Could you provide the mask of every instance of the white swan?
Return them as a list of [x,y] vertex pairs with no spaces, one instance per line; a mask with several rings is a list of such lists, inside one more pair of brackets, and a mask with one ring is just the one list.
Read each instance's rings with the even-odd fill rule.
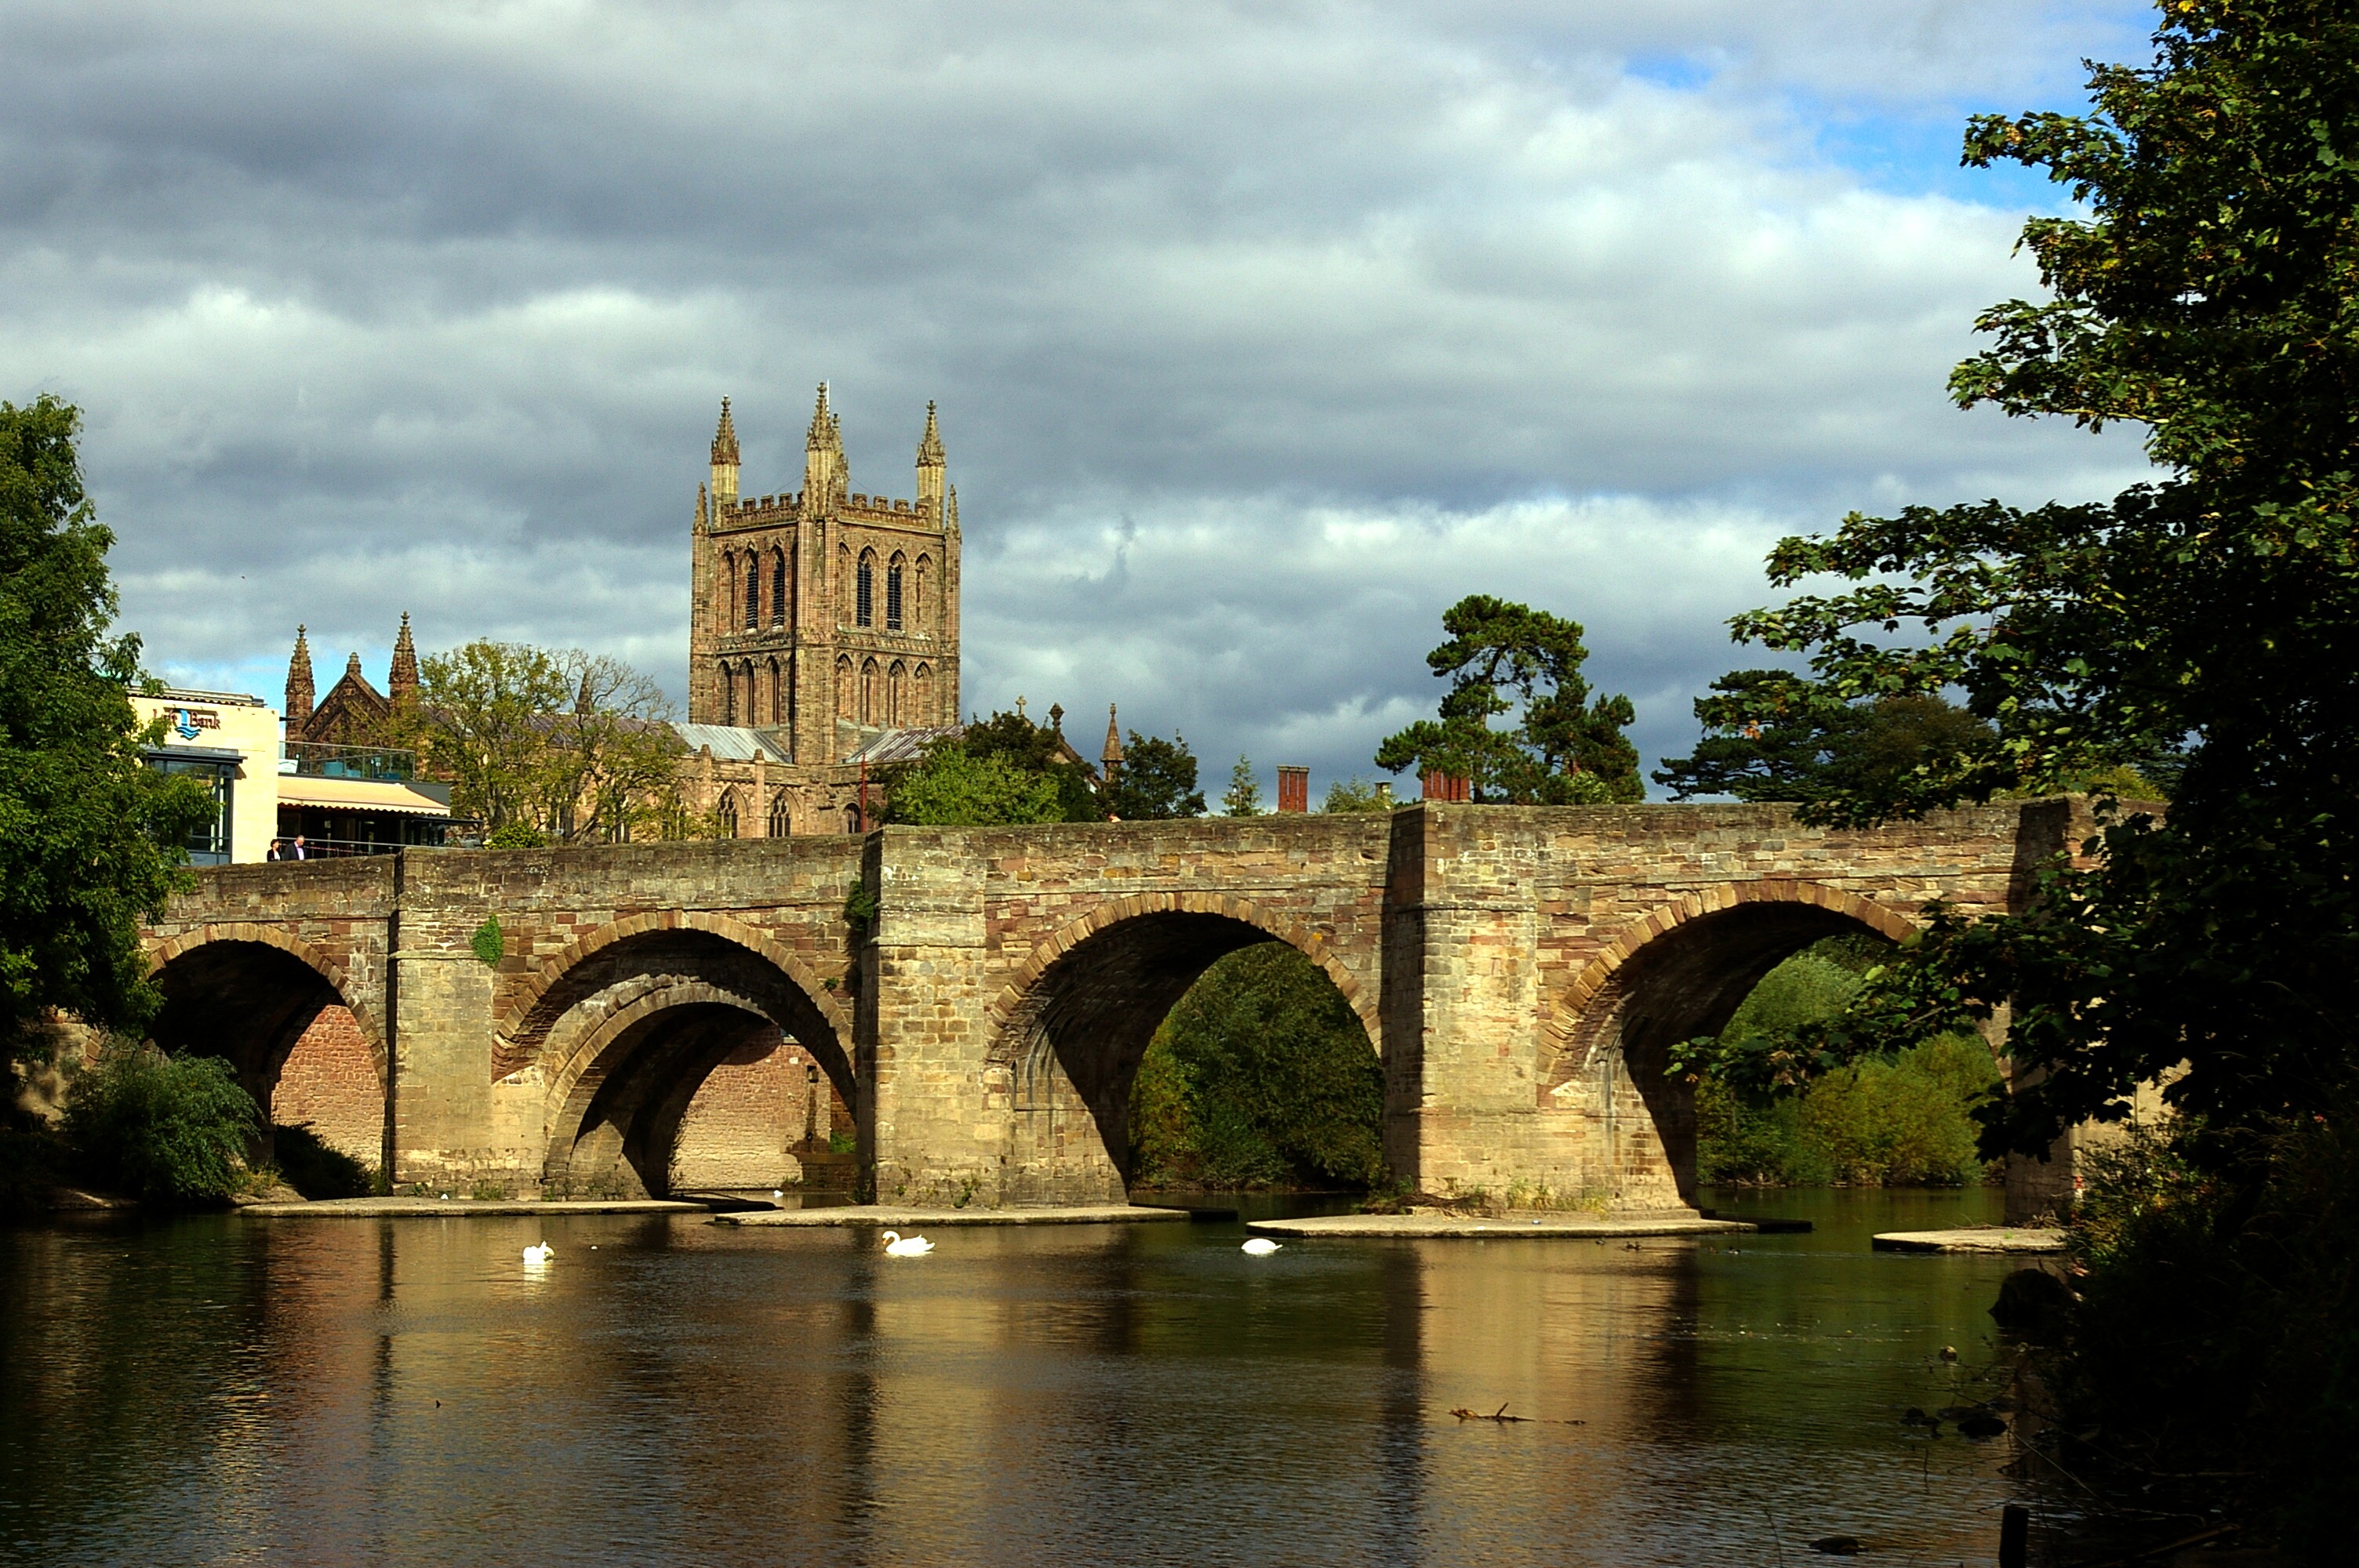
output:
[[553,1246],[545,1242],[528,1246],[523,1249],[523,1261],[528,1266],[538,1266],[546,1263],[555,1257]]
[[1245,1241],[1241,1250],[1249,1255],[1258,1257],[1270,1255],[1282,1249],[1280,1244],[1266,1238],[1256,1237]]
[[886,1255],[896,1257],[921,1257],[935,1249],[935,1244],[921,1236],[914,1236],[904,1239],[897,1231],[887,1230],[883,1233]]

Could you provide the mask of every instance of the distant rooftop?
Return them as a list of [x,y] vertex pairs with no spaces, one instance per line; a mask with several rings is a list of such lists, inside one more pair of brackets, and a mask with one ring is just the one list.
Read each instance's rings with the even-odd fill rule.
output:
[[188,703],[201,703],[212,706],[235,706],[261,708],[266,706],[262,698],[252,695],[210,691],[189,688],[165,687],[160,689],[135,691],[133,695],[151,699]]

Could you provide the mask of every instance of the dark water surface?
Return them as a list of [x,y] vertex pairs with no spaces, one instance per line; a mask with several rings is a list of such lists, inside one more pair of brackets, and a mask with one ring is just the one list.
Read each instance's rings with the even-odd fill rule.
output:
[[[0,1232],[0,1560],[39,1563],[1767,1563],[1820,1561],[1804,1541],[1840,1530],[1890,1564],[1992,1562],[2006,1445],[1916,1436],[1897,1417],[1980,1392],[2002,1260],[1873,1255],[1869,1232],[1995,1218],[1995,1194],[1784,1193],[1734,1206],[1816,1220],[1815,1234],[1707,1240],[1297,1243],[1261,1261],[1244,1257],[1234,1224],[940,1230],[930,1259],[886,1260],[870,1232],[726,1228],[690,1217],[259,1221],[227,1217]],[[1450,1410],[1505,1404],[1533,1424],[1459,1422]],[[546,1237],[558,1259],[528,1274],[520,1249]]]

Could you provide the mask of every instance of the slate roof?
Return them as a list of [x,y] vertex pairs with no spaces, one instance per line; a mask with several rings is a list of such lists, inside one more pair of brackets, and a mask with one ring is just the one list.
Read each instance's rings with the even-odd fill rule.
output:
[[788,753],[756,730],[742,727],[675,722],[671,726],[692,752],[708,746],[716,761],[752,761],[757,759],[784,765],[791,761]]
[[893,762],[917,761],[935,741],[962,734],[963,726],[950,726],[887,730],[844,759],[846,764],[868,763],[872,766]]

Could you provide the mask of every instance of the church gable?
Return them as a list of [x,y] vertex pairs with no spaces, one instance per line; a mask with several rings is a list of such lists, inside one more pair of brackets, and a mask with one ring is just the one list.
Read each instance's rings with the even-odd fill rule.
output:
[[315,708],[300,739],[316,743],[341,744],[381,744],[391,707],[388,697],[378,692],[362,673],[357,654],[353,655],[344,675]]

